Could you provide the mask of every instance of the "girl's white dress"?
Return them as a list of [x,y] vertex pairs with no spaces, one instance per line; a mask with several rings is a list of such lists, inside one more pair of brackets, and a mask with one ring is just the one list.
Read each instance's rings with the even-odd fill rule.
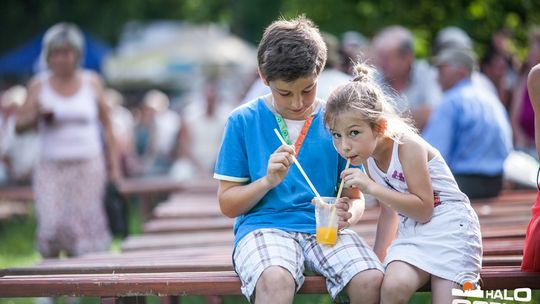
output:
[[[428,168],[431,178],[435,201],[435,206],[431,220],[423,224],[400,214],[400,221],[397,237],[387,250],[387,255],[384,262],[385,266],[394,261],[403,261],[415,266],[433,275],[462,284],[466,281],[476,281],[479,277],[482,259],[481,233],[477,215],[470,205],[468,197],[460,191],[450,170],[442,156],[438,152],[428,163]],[[404,193],[409,193],[402,167],[398,154],[398,142],[394,141],[392,157],[387,173],[380,170],[372,158],[368,158],[367,165],[371,178],[376,182],[388,188]]]

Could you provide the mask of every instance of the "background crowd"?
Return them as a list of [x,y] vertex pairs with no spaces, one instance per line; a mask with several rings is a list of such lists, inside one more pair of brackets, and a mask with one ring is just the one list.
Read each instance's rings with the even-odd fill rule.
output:
[[[482,55],[475,52],[477,43],[463,30],[454,26],[448,26],[438,31],[431,45],[431,55],[425,58],[416,58],[415,37],[406,27],[397,25],[381,28],[371,39],[356,31],[348,31],[339,36],[325,33],[325,40],[329,48],[329,59],[318,86],[318,96],[324,100],[334,86],[349,81],[353,61],[361,61],[374,65],[379,73],[380,81],[395,98],[395,105],[403,115],[411,116],[420,130],[432,144],[436,143],[451,165],[455,162],[454,174],[502,175],[504,160],[512,148],[525,152],[535,158],[533,113],[527,91],[526,77],[530,68],[540,61],[540,27],[533,27],[529,30],[527,54],[522,61],[513,48],[512,34],[505,30],[495,31],[488,45],[482,46],[486,50]],[[145,85],[137,93],[109,84],[103,96],[110,117],[123,177],[146,175],[168,174],[180,180],[209,177],[213,169],[213,164],[227,114],[238,105],[270,91],[257,77],[256,68],[252,66],[252,72],[235,75],[223,74],[219,69],[202,71],[197,84],[182,92],[181,96],[169,88]],[[28,183],[39,154],[39,137],[35,130],[15,133],[15,114],[26,101],[26,83],[12,84],[4,81],[0,106],[0,122],[2,126],[0,136],[0,183]],[[498,113],[486,118],[488,110],[482,109],[477,112],[457,113],[453,122],[449,118],[448,109],[442,110],[445,124],[438,118],[433,118],[439,107],[446,100],[457,78],[470,78],[473,85],[481,89],[477,99],[493,101],[487,107]],[[456,120],[465,120],[462,115],[469,115],[471,121],[479,121],[480,116],[484,116],[486,132],[501,134],[498,141],[489,142],[481,128],[475,138],[463,139],[466,130],[459,129]],[[486,151],[499,150],[497,155],[481,169],[473,154],[486,158],[486,152],[472,150],[471,143],[478,147],[484,146]],[[465,75],[461,75],[456,67],[465,67]],[[470,162],[472,167],[462,166],[462,162]],[[230,85],[232,77],[236,77],[234,86]],[[459,150],[462,144],[467,153]],[[448,52],[459,49],[464,52]]]
[[[69,236],[60,234],[60,239],[70,244],[65,246],[54,243],[60,231],[65,234],[70,223],[63,220],[65,226],[58,227],[48,211],[61,201],[66,201],[62,218],[71,218],[77,222],[84,218],[90,219],[87,226],[97,228],[96,219],[104,220],[102,207],[88,213],[88,205],[99,206],[107,183],[119,183],[125,178],[141,176],[166,175],[179,181],[211,178],[227,115],[236,107],[270,91],[258,77],[255,64],[255,53],[246,52],[243,69],[225,68],[216,63],[203,65],[179,95],[175,87],[144,84],[134,92],[115,82],[107,72],[103,76],[82,67],[84,56],[84,37],[75,24],[61,23],[49,28],[42,42],[42,63],[31,80],[25,83],[3,82],[0,100],[0,184],[33,184],[38,216],[38,247],[43,256],[56,256],[59,248],[68,248],[70,256],[105,248],[110,239],[108,232],[82,228]],[[503,29],[492,32],[490,41],[480,47],[467,32],[457,26],[446,26],[437,31],[425,57],[419,58],[414,34],[404,25],[382,26],[371,38],[354,29],[335,35],[325,32],[323,36],[328,48],[328,61],[319,79],[317,93],[319,98],[326,99],[334,87],[350,81],[353,64],[358,61],[368,63],[376,68],[379,83],[386,89],[400,113],[413,119],[421,135],[441,152],[462,190],[471,198],[493,197],[505,187],[515,186],[511,177],[522,164],[535,171],[537,164],[534,141],[534,115],[527,91],[527,76],[531,68],[540,62],[540,27],[533,26],[529,30],[525,57],[515,51],[512,32]],[[130,62],[132,70],[144,70],[146,64],[143,60]],[[522,151],[514,162],[509,165],[507,159],[516,151]],[[69,204],[75,195],[81,204],[79,209]],[[517,186],[535,186],[526,180]],[[89,194],[83,201],[79,197],[82,192]],[[92,240],[92,244],[72,240]]]

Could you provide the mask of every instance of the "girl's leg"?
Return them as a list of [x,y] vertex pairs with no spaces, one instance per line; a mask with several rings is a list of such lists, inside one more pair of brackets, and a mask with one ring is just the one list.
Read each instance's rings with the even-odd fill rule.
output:
[[431,281],[432,303],[435,304],[441,304],[452,303],[453,299],[452,294],[452,288],[461,288],[457,284],[451,281],[434,276],[431,277]]
[[389,264],[384,275],[381,291],[381,303],[384,304],[403,303],[407,303],[412,296],[417,290],[428,282],[430,277],[430,274],[420,269],[405,262],[399,261],[394,261]]

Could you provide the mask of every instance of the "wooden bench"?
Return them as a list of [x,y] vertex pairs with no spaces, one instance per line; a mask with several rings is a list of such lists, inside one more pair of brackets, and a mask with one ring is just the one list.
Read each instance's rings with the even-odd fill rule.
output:
[[33,200],[33,194],[30,186],[12,185],[5,185],[0,187],[0,220],[5,220],[10,218],[14,216],[23,216],[28,214],[30,209],[29,203]]
[[[0,270],[0,297],[45,296],[70,295],[75,296],[94,296],[101,297],[103,302],[110,302],[119,297],[137,297],[149,295],[169,296],[188,295],[219,295],[240,294],[240,281],[231,270],[232,232],[230,226],[222,230],[215,227],[207,229],[203,221],[212,217],[200,216],[197,220],[202,231],[196,232],[182,226],[179,232],[148,232],[143,235],[127,238],[122,247],[124,252],[118,254],[100,253],[64,260],[46,260],[39,264],[31,267]],[[482,275],[484,289],[510,289],[524,287],[540,290],[540,273],[522,273],[519,268],[525,226],[523,210],[516,208],[495,212],[499,205],[519,205],[519,201],[515,201],[499,198],[493,202],[491,211],[479,216],[483,226],[484,251]],[[299,293],[326,293],[324,279],[319,276],[308,276]],[[375,230],[374,222],[370,220],[354,227],[368,242],[372,243]],[[530,199],[531,195],[512,194],[514,198]],[[201,205],[205,196],[193,196]],[[367,210],[366,217],[374,215],[377,211]],[[177,220],[187,220],[180,215]],[[172,220],[175,226],[174,217],[165,220]],[[532,206],[533,198],[528,204]],[[423,291],[430,290],[424,286]]]
[[13,217],[14,216],[23,216],[28,214],[29,212],[29,207],[28,203],[19,201],[4,200],[0,199],[0,220],[5,220]]
[[[168,296],[189,295],[235,295],[240,294],[240,282],[236,274],[231,271],[216,271],[212,272],[194,272],[160,273],[156,272],[146,273],[92,274],[73,274],[29,275],[11,275],[0,278],[0,297],[53,297],[63,295],[101,297],[103,302],[109,302],[118,297],[134,297],[150,295]],[[502,266],[504,267],[486,267],[481,270],[482,289],[486,290],[495,289],[508,289],[523,288],[540,289],[540,273],[528,273],[522,272],[516,267]],[[320,276],[307,276],[299,293],[326,293],[325,279]],[[420,291],[429,291],[429,286],[424,286]]]
[[[128,198],[134,198],[140,202],[140,212],[143,219],[150,218],[154,202],[160,201],[170,194],[179,191],[186,193],[197,194],[208,194],[214,197],[217,190],[218,182],[212,179],[208,179],[180,182],[168,176],[150,176],[146,177],[136,177],[124,179],[118,184],[118,188],[119,192]],[[22,202],[27,203],[34,201],[34,197],[31,185],[8,185],[0,187],[0,201]],[[0,220],[5,213],[5,217],[13,213],[21,213],[21,205],[17,205],[17,209],[9,208],[0,208]],[[13,210],[13,212],[7,212]]]

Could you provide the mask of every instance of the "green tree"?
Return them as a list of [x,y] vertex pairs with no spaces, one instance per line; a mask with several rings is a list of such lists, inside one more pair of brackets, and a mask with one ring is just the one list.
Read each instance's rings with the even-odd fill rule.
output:
[[321,0],[317,1],[293,0],[115,0],[69,1],[65,0],[4,0],[0,12],[0,25],[2,29],[0,38],[0,54],[11,49],[59,21],[70,21],[76,23],[86,30],[114,45],[125,23],[132,20],[151,20],[162,19],[183,20],[193,22],[216,22],[230,27],[231,31],[253,43],[257,43],[265,26],[279,16],[289,17],[304,14],[315,21],[323,30],[338,35],[348,30],[357,30],[370,38],[385,25],[400,24],[410,28],[415,35],[418,56],[428,56],[430,44],[438,30],[449,25],[459,26],[468,32],[478,44],[477,50],[483,52],[484,45],[489,42],[491,33],[495,30],[505,27],[513,31],[522,55],[525,51],[527,29],[536,22],[540,22],[540,2],[536,0],[448,0],[443,2],[430,0]]

